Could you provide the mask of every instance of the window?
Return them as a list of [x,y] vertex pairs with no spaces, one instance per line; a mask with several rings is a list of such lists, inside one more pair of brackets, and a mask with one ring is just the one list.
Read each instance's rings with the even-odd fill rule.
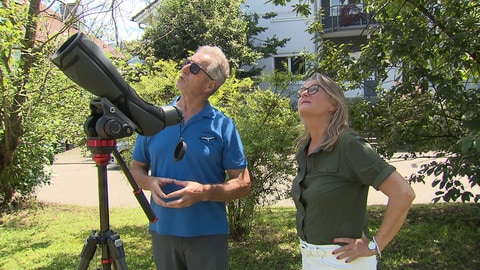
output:
[[291,56],[289,57],[274,57],[274,70],[277,71],[284,72],[289,71],[295,74],[304,74],[305,72],[305,58],[300,56]]
[[352,4],[362,4],[363,2],[363,0],[350,0],[346,1],[336,0],[330,0],[330,6],[336,6]]
[[331,7],[336,6],[343,5],[343,2],[345,1],[335,0],[330,0],[330,5]]

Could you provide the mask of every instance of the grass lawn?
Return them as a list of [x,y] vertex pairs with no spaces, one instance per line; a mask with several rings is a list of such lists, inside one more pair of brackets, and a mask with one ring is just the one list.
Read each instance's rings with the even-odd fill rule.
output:
[[[37,269],[77,269],[84,241],[93,234],[93,230],[99,230],[99,216],[97,207],[87,207],[33,203],[24,209],[12,212],[0,217],[0,269],[16,270]],[[378,269],[473,269],[480,269],[480,204],[438,204],[436,205],[414,205],[410,212],[406,223],[397,237],[383,253],[379,261]],[[280,270],[301,269],[301,260],[295,235],[294,222],[295,208],[265,208],[258,211],[250,238],[242,242],[230,241],[230,269],[235,270],[276,269]],[[151,258],[150,237],[147,231],[148,219],[140,208],[118,208],[110,209],[110,228],[119,234],[124,244],[126,262],[129,269],[154,269]],[[384,207],[380,206],[369,206],[371,217],[371,227],[374,232],[379,225]],[[90,269],[102,268],[100,260],[101,248],[97,248],[97,254],[90,263]]]

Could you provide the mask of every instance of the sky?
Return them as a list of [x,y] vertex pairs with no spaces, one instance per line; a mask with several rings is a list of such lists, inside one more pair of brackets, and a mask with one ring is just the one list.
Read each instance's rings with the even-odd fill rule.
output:
[[127,40],[138,39],[140,38],[143,31],[139,27],[137,23],[131,21],[131,18],[144,8],[147,4],[141,1],[137,0],[126,0],[121,3],[120,8],[123,16],[122,21],[119,21],[120,25],[119,29],[123,40]]
[[[143,32],[139,27],[137,23],[131,21],[131,18],[145,7],[146,7],[149,1],[147,0],[114,0],[116,5],[118,6],[115,10],[115,22],[117,23],[120,40],[125,41],[139,39]],[[86,15],[85,20],[87,25],[89,25],[93,28],[84,30],[90,32],[91,29],[101,29],[102,33],[99,33],[104,41],[108,42],[108,39],[115,39],[114,31],[112,26],[114,22],[111,17],[110,6],[113,0],[80,0]],[[57,10],[61,3],[75,3],[75,0],[42,0],[47,5],[52,4],[52,9]]]

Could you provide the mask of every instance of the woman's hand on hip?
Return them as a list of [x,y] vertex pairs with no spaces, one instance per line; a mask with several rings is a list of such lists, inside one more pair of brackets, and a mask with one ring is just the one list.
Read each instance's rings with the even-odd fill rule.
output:
[[339,244],[343,245],[343,246],[333,251],[332,254],[337,256],[336,258],[339,260],[345,259],[345,263],[349,263],[357,258],[362,257],[366,257],[376,255],[369,250],[368,245],[370,241],[366,236],[359,239],[349,238],[337,238],[333,239],[333,244]]

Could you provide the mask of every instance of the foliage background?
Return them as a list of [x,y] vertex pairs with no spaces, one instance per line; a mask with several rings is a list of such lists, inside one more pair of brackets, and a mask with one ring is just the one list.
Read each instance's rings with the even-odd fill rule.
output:
[[[284,47],[289,38],[280,39],[276,35],[260,40],[258,35],[268,29],[257,25],[260,15],[255,13],[248,13],[242,8],[243,0],[211,0],[207,1],[171,0],[163,0],[153,12],[152,24],[147,26],[140,42],[131,42],[129,45],[132,52],[140,57],[149,64],[158,60],[171,60],[181,61],[187,57],[201,45],[214,45],[220,47],[228,57],[231,67],[237,70],[237,77],[243,78],[260,74],[261,68],[253,67],[260,58],[268,57],[276,53],[278,47]],[[276,17],[275,13],[261,14],[261,16],[271,18]]]
[[[362,30],[369,38],[368,43],[362,46],[359,58],[351,57],[352,42],[336,43],[317,34],[315,40],[319,45],[319,51],[308,55],[310,72],[317,71],[328,75],[343,85],[345,89],[363,87],[364,81],[375,76],[377,84],[378,103],[362,100],[352,101],[350,108],[353,128],[365,136],[375,140],[378,152],[388,158],[398,151],[407,151],[406,158],[413,158],[424,153],[446,158],[445,162],[434,162],[425,165],[408,180],[425,183],[425,176],[435,176],[431,185],[438,189],[436,201],[480,201],[480,194],[471,193],[471,188],[480,185],[480,87],[480,57],[478,53],[480,48],[480,7],[477,2],[458,0],[445,1],[427,0],[413,0],[397,1],[382,0],[378,1],[364,1],[365,12],[370,14],[373,22]],[[312,14],[310,7],[311,1],[272,0],[268,2],[280,5],[291,5],[293,10],[304,16]],[[315,21],[309,24],[308,31],[312,33],[324,33],[320,9]],[[388,74],[396,70],[393,87],[386,89],[381,86],[391,78]],[[461,184],[461,178],[467,179],[468,185]]]

